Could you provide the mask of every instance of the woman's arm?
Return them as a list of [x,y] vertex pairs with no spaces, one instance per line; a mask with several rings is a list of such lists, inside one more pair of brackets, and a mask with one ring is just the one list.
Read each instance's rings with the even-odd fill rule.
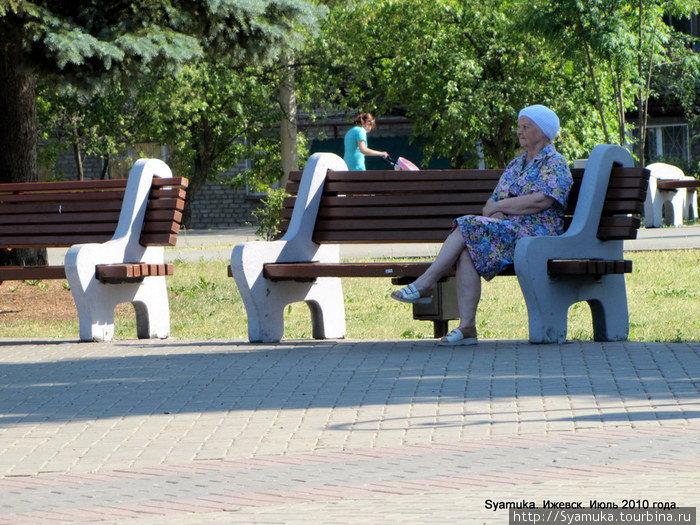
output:
[[361,140],[357,141],[358,148],[361,153],[366,156],[379,156],[384,157],[388,156],[388,153],[384,151],[378,151],[371,149],[366,146],[366,142]]
[[482,212],[484,217],[504,218],[500,216],[493,217],[497,214],[506,215],[525,215],[537,213],[545,210],[554,205],[555,199],[538,192],[534,192],[522,196],[506,198],[498,201],[488,200],[485,205]]

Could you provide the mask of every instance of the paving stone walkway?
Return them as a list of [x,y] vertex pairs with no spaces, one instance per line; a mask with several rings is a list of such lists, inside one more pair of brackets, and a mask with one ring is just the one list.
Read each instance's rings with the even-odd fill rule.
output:
[[485,341],[471,348],[440,348],[431,341],[290,341],[272,346],[223,341],[120,341],[112,344],[0,340],[0,524],[91,523],[165,524],[252,523],[509,523],[504,502],[572,501],[587,507],[591,500],[620,504],[627,499],[695,507],[700,501],[700,344],[573,342],[561,345],[534,345],[521,341]]

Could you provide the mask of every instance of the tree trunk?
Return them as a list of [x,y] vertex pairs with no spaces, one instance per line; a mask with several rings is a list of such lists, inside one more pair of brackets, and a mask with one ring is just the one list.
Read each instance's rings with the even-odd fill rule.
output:
[[107,153],[103,155],[102,160],[102,167],[101,174],[100,176],[101,180],[106,180],[108,177],[110,159],[110,155]]
[[585,43],[585,55],[590,78],[594,89],[595,102],[595,106],[598,111],[604,136],[605,144],[611,144],[610,137],[608,132],[603,109],[603,103],[598,83],[596,79],[595,71],[593,66],[593,62],[588,45]]
[[78,180],[83,181],[84,179],[84,174],[83,161],[81,149],[79,144],[76,139],[73,143],[73,150],[78,176]]
[[[637,151],[638,157],[638,161],[642,167],[645,165],[646,131],[646,116],[644,113],[644,89],[640,86],[637,97],[638,119],[637,123],[638,137]],[[641,80],[643,73],[643,29],[645,21],[644,14],[644,5],[643,0],[638,0],[638,40],[637,59],[638,75]]]
[[[0,182],[32,182],[38,180],[36,103],[34,77],[22,67],[22,52],[19,46],[14,43],[0,40],[0,105]],[[12,251],[0,250],[0,266],[19,265],[46,264],[46,249],[17,249]]]
[[193,164],[193,169],[192,176],[189,181],[183,215],[182,225],[186,228],[190,227],[191,217],[191,205],[197,193],[207,180],[212,173],[215,160],[213,131],[212,131],[210,122],[205,118],[201,118],[196,131],[193,135],[199,137]]
[[297,109],[295,87],[295,78],[292,60],[291,52],[283,53],[282,62],[282,68],[280,73],[279,96],[279,101],[282,112],[282,117],[280,123],[280,136],[281,158],[283,176],[280,182],[280,187],[285,189],[289,176],[289,172],[295,170],[299,169],[297,142]]

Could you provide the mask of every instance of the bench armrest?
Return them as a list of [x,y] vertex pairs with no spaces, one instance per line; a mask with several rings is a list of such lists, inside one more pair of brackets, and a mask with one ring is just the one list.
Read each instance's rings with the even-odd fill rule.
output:
[[293,243],[299,242],[303,245],[308,245],[311,241],[316,222],[319,207],[328,170],[341,171],[347,170],[347,166],[341,157],[331,153],[315,153],[308,160],[303,171],[289,226],[281,240]]

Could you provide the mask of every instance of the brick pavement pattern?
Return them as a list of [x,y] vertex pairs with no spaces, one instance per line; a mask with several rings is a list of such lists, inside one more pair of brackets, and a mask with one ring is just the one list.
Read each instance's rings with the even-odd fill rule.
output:
[[591,499],[621,503],[624,498],[697,506],[700,465],[700,344],[571,342],[563,345],[532,345],[522,341],[486,341],[470,348],[442,348],[429,341],[401,341],[288,341],[278,345],[256,345],[217,341],[127,341],[89,344],[43,341],[0,341],[0,524],[86,523],[181,524],[232,523],[507,523],[507,510],[486,508],[486,501],[581,501],[586,507]]

